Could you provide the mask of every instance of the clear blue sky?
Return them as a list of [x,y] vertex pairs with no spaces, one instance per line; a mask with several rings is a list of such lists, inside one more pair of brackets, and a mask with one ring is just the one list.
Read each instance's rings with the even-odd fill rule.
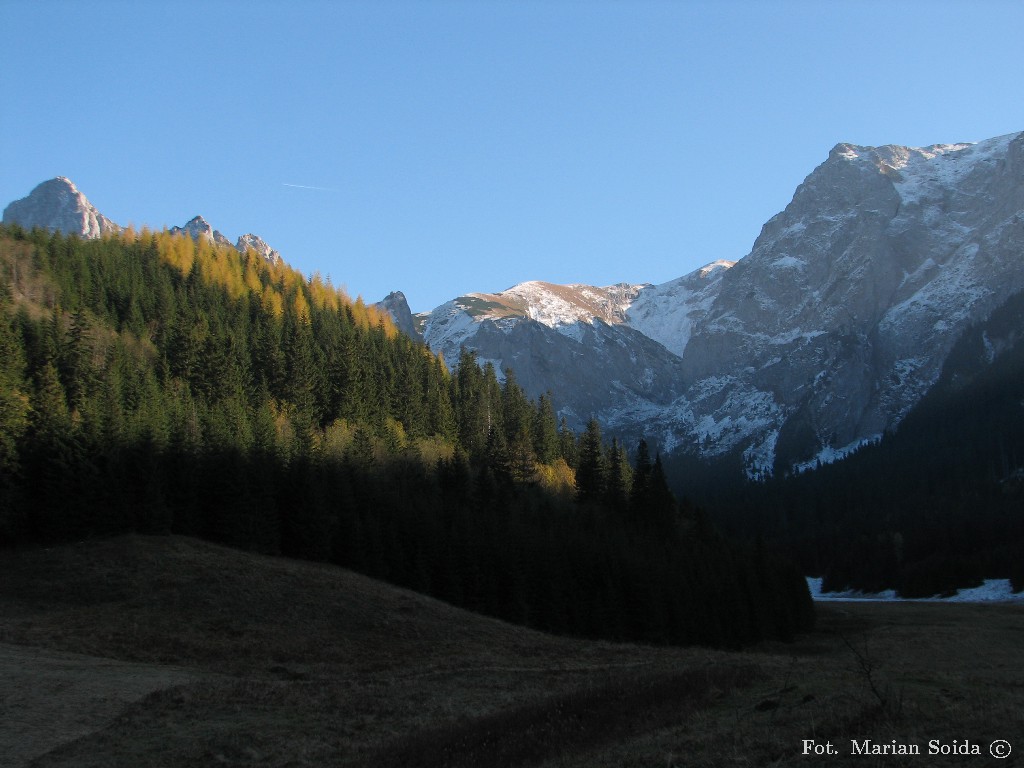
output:
[[1016,0],[956,2],[557,2],[209,2],[0,0],[0,208],[54,175],[69,176],[101,211],[118,223],[173,227],[200,213],[231,239],[255,231],[307,275],[315,270],[372,302],[394,289],[404,290],[414,311],[424,311],[464,292],[500,290],[531,278],[566,283],[665,282],[715,259],[744,257],[766,220],[786,206],[797,186],[837,142],[920,145],[980,140],[1024,129],[1024,4]]

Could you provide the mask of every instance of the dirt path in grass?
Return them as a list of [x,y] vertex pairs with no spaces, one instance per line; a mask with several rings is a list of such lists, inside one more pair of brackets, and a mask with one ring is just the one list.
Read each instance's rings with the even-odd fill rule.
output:
[[204,675],[181,668],[129,663],[108,659],[22,646],[0,643],[0,768],[17,768],[65,743],[102,729],[110,723],[131,703],[157,690],[189,682]]

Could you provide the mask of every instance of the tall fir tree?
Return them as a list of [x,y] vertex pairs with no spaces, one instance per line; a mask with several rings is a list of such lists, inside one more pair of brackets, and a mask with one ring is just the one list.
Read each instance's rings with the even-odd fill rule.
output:
[[651,478],[653,467],[648,446],[645,440],[641,439],[638,444],[629,497],[629,503],[630,515],[634,521],[641,521],[646,520],[652,503]]
[[599,423],[596,419],[591,418],[584,433],[580,436],[578,452],[578,465],[576,469],[576,478],[577,500],[584,504],[600,504],[605,498],[607,470]]
[[578,449],[577,438],[575,434],[568,425],[565,416],[561,418],[559,426],[559,454],[569,467],[576,470],[578,462]]
[[608,450],[607,457],[605,461],[606,471],[606,480],[605,487],[606,505],[612,513],[624,519],[627,513],[631,483],[631,471],[625,451],[620,448],[617,439],[613,437],[612,443]]
[[560,456],[558,427],[550,393],[539,395],[537,402],[533,433],[533,448],[538,461],[543,464],[551,464]]

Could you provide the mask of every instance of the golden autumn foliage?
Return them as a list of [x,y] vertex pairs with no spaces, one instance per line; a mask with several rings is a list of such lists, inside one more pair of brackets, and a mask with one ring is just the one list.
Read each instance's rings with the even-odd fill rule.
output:
[[187,276],[196,270],[202,279],[226,290],[231,297],[237,299],[250,294],[258,296],[264,308],[279,318],[288,307],[304,322],[309,322],[311,306],[336,312],[346,307],[359,327],[383,327],[391,338],[397,332],[388,314],[365,304],[360,297],[354,301],[343,290],[332,285],[317,273],[307,279],[301,272],[280,261],[272,264],[250,249],[245,254],[232,247],[217,245],[205,239],[194,240],[186,235],[172,234],[166,230],[156,234],[143,230],[141,234],[120,234],[113,237],[137,239],[151,237],[154,241],[161,259]]
[[538,484],[544,489],[555,495],[565,498],[573,498],[576,492],[575,480],[575,472],[567,463],[564,458],[559,457],[552,464],[536,464],[535,467]]
[[319,448],[325,456],[338,461],[344,459],[352,442],[358,426],[345,419],[338,418],[324,428],[320,437]]

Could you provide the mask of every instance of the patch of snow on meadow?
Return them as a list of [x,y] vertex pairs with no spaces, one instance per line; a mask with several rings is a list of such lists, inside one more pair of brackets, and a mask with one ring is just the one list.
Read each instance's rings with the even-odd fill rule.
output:
[[971,603],[990,602],[1024,602],[1024,592],[1013,593],[1009,579],[987,579],[980,587],[960,589],[957,594],[949,597],[934,596],[927,598],[899,598],[894,590],[888,590],[878,593],[866,593],[856,590],[823,593],[821,589],[822,577],[806,577],[812,600],[823,602],[853,602],[857,601],[876,602],[967,602]]

